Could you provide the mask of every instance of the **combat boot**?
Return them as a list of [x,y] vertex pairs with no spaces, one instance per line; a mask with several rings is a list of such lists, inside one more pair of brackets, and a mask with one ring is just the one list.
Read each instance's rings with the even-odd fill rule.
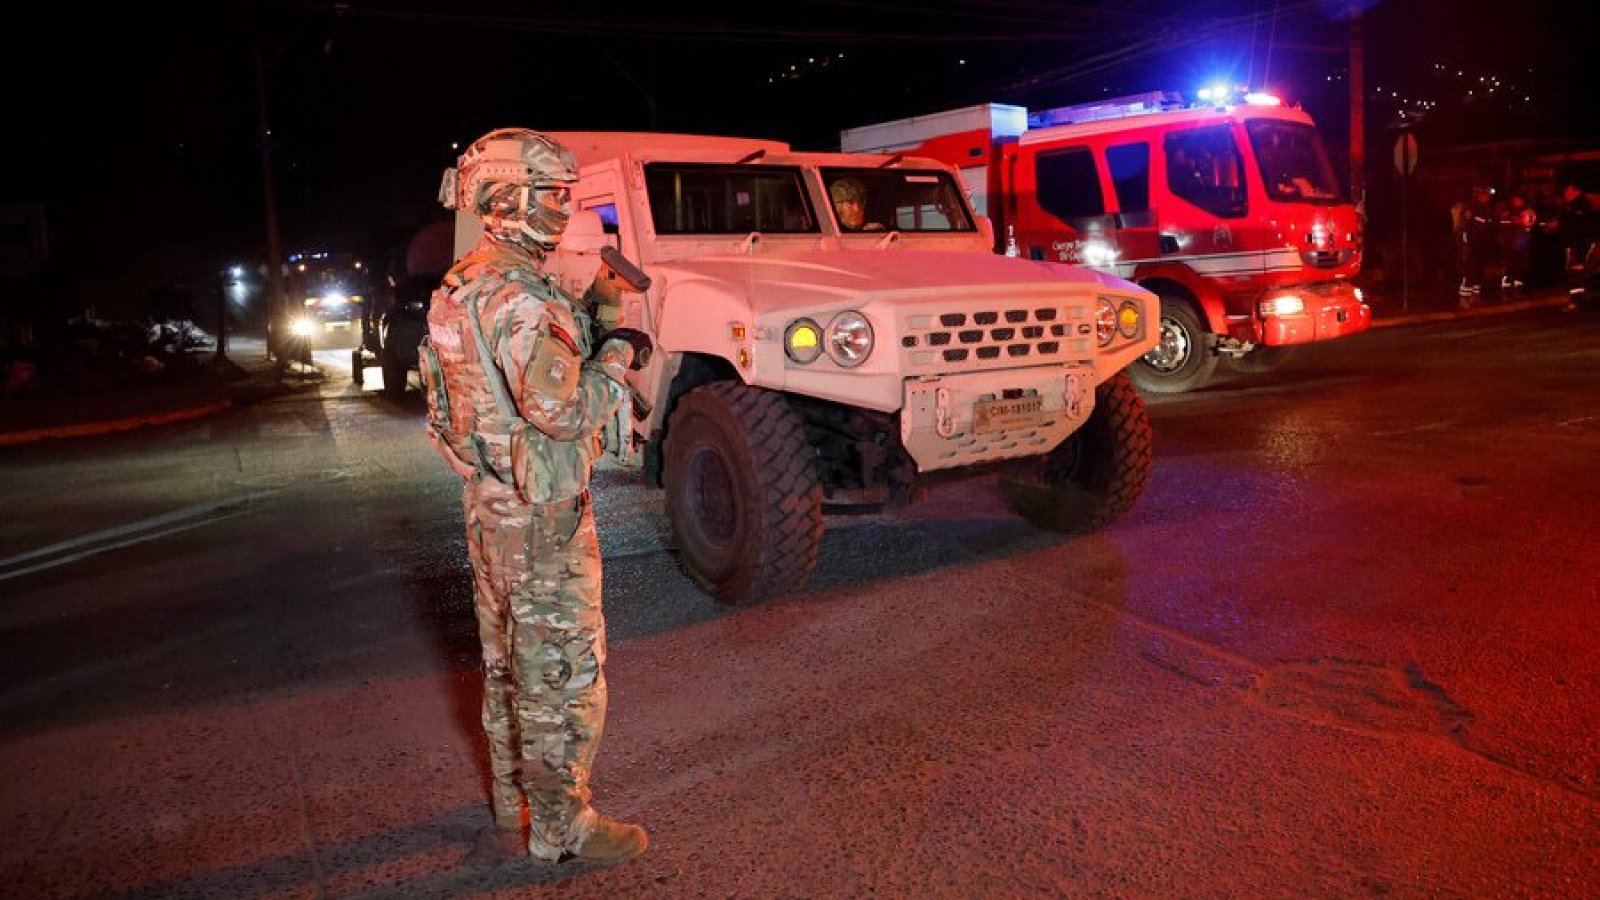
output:
[[562,855],[561,863],[571,862],[595,866],[608,866],[628,860],[644,852],[648,844],[647,832],[640,826],[620,822],[602,816],[598,818],[589,835],[577,848]]

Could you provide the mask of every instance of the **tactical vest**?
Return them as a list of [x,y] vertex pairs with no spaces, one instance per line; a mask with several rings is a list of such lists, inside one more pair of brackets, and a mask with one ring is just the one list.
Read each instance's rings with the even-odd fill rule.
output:
[[[511,380],[498,365],[493,343],[483,329],[483,304],[512,282],[541,303],[564,305],[573,315],[578,334],[554,336],[548,319],[533,347],[532,390],[560,403],[594,404],[599,399],[581,385],[581,365],[590,353],[589,319],[546,279],[527,270],[497,246],[473,252],[453,269],[435,294],[430,313],[429,332],[418,351],[429,411],[429,437],[451,468],[464,478],[491,479],[513,486],[526,503],[552,503],[573,499],[587,487],[600,438],[591,428],[571,440],[554,439],[520,416]],[[582,408],[580,416],[587,419],[592,412]],[[496,324],[496,340],[505,338]]]

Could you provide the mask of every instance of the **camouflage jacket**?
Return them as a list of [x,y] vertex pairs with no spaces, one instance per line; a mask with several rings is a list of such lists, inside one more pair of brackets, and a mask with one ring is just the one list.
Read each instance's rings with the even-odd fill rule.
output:
[[628,392],[624,382],[625,352],[611,348],[592,361],[588,319],[545,273],[542,259],[487,239],[452,268],[433,297],[420,361],[429,407],[429,437],[451,468],[467,478],[492,478],[515,486],[525,502],[554,503],[575,497],[586,488],[599,447],[599,430],[609,421]]

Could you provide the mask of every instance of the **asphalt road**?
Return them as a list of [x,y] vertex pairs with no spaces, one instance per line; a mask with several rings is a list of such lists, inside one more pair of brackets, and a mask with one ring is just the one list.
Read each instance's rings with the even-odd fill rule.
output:
[[1277,373],[1223,379],[1204,392],[1150,401],[1157,439],[1154,477],[1135,512],[1104,534],[1071,540],[1035,531],[1009,514],[988,482],[955,484],[896,514],[830,520],[820,567],[805,593],[744,609],[717,606],[680,574],[667,547],[660,497],[627,472],[603,471],[596,484],[611,646],[611,714],[594,781],[599,808],[650,829],[651,851],[628,865],[557,882],[523,864],[463,864],[474,832],[489,822],[477,713],[477,655],[456,487],[421,437],[420,403],[394,404],[336,372],[303,392],[203,421],[95,438],[0,448],[0,893],[17,897],[952,897],[1600,896],[1600,528],[1600,316],[1541,311],[1381,330],[1306,350]]

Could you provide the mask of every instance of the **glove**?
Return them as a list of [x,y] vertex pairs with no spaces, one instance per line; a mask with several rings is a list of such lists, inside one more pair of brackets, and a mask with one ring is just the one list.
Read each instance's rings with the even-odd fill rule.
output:
[[630,349],[631,361],[628,368],[638,370],[647,365],[653,348],[651,337],[636,329],[624,327],[614,329],[602,336],[598,356],[606,355],[608,345],[617,342],[627,345]]

